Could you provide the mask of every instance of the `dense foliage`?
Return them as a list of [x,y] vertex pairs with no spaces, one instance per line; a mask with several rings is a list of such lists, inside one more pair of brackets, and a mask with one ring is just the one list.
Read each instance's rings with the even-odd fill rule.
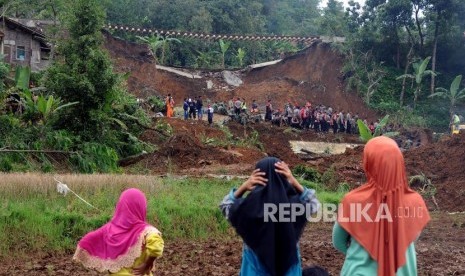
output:
[[[58,158],[65,159],[68,165],[83,172],[118,171],[117,161],[127,156],[141,153],[147,147],[136,138],[146,120],[146,116],[137,103],[135,97],[129,95],[125,90],[120,76],[114,73],[108,56],[102,49],[102,36],[100,29],[104,21],[104,11],[97,0],[82,0],[72,3],[67,19],[64,23],[69,35],[62,39],[57,50],[57,57],[41,79],[47,90],[33,93],[28,88],[30,71],[16,68],[16,87],[11,88],[1,99],[15,91],[22,97],[23,111],[5,110],[6,114],[0,115],[1,124],[0,147],[13,151],[22,150],[23,152],[1,153],[0,158],[0,170],[27,170],[40,168],[46,171],[52,170]],[[57,156],[54,151],[58,151],[66,156]],[[36,150],[38,154],[31,154],[30,150]]]

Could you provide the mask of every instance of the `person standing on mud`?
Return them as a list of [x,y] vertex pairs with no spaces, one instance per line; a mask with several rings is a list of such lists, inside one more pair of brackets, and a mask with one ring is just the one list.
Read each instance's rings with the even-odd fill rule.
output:
[[259,113],[258,106],[255,99],[252,101],[251,108],[251,113],[254,114]]
[[229,113],[234,111],[234,98],[231,98],[228,103],[228,109]]
[[336,249],[346,255],[344,264],[340,275],[345,276],[357,275],[402,276],[418,275],[416,255],[414,243],[430,219],[427,207],[421,195],[409,188],[403,155],[395,141],[387,137],[381,136],[372,139],[365,145],[363,156],[363,166],[368,182],[345,195],[338,210],[338,217],[333,229],[333,243]]
[[242,103],[239,97],[238,97],[234,103],[234,111],[235,115],[239,116],[241,111]]
[[208,123],[211,125],[213,122],[213,115],[214,111],[213,107],[209,104],[207,110]]
[[198,120],[202,120],[203,118],[203,103],[201,95],[200,97],[199,95],[196,103],[196,107]]
[[174,107],[174,101],[171,95],[172,94],[167,94],[169,95],[165,98],[166,110],[167,110],[166,115],[169,118],[173,117],[174,113],[173,109]]
[[285,109],[286,111],[287,123],[289,127],[291,125],[291,121],[293,116],[293,109],[290,102],[286,105]]
[[268,101],[266,105],[265,116],[265,121],[271,121],[272,119],[272,114],[273,110],[272,106],[271,99],[268,99]]
[[85,235],[79,242],[73,258],[73,260],[82,264],[89,269],[93,269],[101,273],[107,273],[118,276],[135,275],[152,275],[153,262],[162,255],[164,247],[164,242],[160,231],[146,222],[147,206],[147,201],[145,196],[139,189],[126,189],[121,195],[115,209],[113,217],[109,222],[100,228]]
[[191,119],[195,119],[196,117],[195,103],[190,97],[188,101],[189,109],[189,118]]
[[187,98],[184,98],[183,108],[184,114],[184,120],[187,120],[188,118],[188,112],[189,106]]
[[345,120],[345,125],[346,133],[350,134],[352,130],[352,117],[350,113],[351,112],[347,112]]
[[334,135],[335,134],[336,134],[338,130],[337,118],[337,114],[336,112],[332,114],[331,119],[331,123]]
[[342,109],[338,115],[338,119],[337,117],[338,122],[338,126],[339,132],[345,132],[345,123],[344,116],[344,112]]
[[[241,276],[269,275],[302,276],[302,270],[298,243],[307,221],[307,216],[317,212],[319,205],[314,190],[303,187],[292,174],[287,164],[274,157],[266,157],[258,162],[250,177],[237,189],[233,189],[224,198],[220,206],[222,212],[244,241],[242,253]],[[284,219],[285,214],[274,214],[274,218],[267,215],[269,207],[278,208],[282,204],[294,204],[303,208],[307,208],[308,214],[303,214],[287,217],[288,220]],[[244,199],[243,196],[247,191],[251,191]],[[276,220],[283,217],[283,221]]]

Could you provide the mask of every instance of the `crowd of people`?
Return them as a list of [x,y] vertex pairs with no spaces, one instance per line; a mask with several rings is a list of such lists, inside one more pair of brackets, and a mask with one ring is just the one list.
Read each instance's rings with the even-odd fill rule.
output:
[[[358,134],[357,120],[361,118],[358,113],[353,113],[342,109],[338,110],[334,109],[330,106],[326,106],[322,104],[314,105],[308,101],[303,105],[293,104],[289,101],[281,108],[274,108],[270,99],[265,105],[264,114],[264,120],[279,126],[286,126],[306,130],[313,130],[316,132],[324,132]],[[184,98],[183,107],[183,116],[184,120],[203,120],[204,113],[206,113],[209,124],[212,124],[215,110],[214,106],[219,107],[217,102],[213,105],[209,103],[205,106],[201,95],[193,98]],[[242,114],[253,115],[258,115],[262,113],[256,100],[252,101],[249,109],[245,98],[236,97],[230,99],[225,107],[229,116],[241,116]],[[174,101],[170,94],[166,98],[166,103],[167,117],[173,117]],[[368,123],[367,119],[363,120],[373,134],[379,121]]]
[[208,103],[206,110],[204,110],[204,106],[202,98],[202,96],[198,96],[193,99],[191,98],[184,98],[183,107],[184,120],[192,119],[203,120],[203,115],[206,111],[208,123],[210,124],[214,123],[213,122],[213,115],[214,111],[212,106]]
[[[339,205],[337,217],[333,227],[332,238],[333,246],[346,256],[340,274],[344,276],[359,275],[371,276],[418,275],[415,242],[430,219],[427,207],[421,195],[409,188],[403,156],[395,141],[387,137],[382,136],[371,139],[365,146],[363,156],[363,166],[367,179],[366,183],[346,194]],[[242,257],[240,276],[275,276],[330,275],[324,268],[317,266],[302,268],[299,242],[309,219],[323,207],[317,199],[316,191],[303,186],[294,176],[286,163],[274,157],[266,157],[257,163],[249,178],[237,188],[233,188],[224,198],[220,205],[222,213],[243,240]],[[164,248],[161,232],[153,226],[147,223],[147,200],[144,194],[136,189],[130,189],[123,192],[118,202],[112,219],[102,227],[84,236],[79,242],[73,259],[87,267],[114,275],[153,275],[154,261],[162,256]],[[270,207],[274,207],[274,221],[269,219]],[[312,239],[310,230],[307,238]]]

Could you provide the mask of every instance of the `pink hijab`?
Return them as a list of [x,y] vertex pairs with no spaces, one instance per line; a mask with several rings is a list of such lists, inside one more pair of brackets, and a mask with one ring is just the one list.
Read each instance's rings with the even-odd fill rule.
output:
[[98,229],[85,235],[79,242],[73,259],[81,263],[88,268],[95,269],[100,272],[109,271],[113,273],[117,272],[125,267],[131,267],[136,259],[140,256],[143,246],[144,238],[147,231],[154,228],[146,223],[147,202],[145,196],[140,190],[132,188],[124,191],[121,195],[116,207],[113,217],[110,222]]

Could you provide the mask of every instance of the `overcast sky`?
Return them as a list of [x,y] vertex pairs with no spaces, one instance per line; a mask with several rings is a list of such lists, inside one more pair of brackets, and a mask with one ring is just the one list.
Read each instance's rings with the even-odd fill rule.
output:
[[[326,6],[328,1],[326,0],[322,0],[321,3],[321,7],[325,7]],[[344,3],[344,7],[348,7],[348,2],[351,0],[342,0],[342,2]],[[361,6],[363,6],[365,2],[365,0],[355,0],[355,2],[359,2]],[[340,2],[341,0],[337,0]]]

